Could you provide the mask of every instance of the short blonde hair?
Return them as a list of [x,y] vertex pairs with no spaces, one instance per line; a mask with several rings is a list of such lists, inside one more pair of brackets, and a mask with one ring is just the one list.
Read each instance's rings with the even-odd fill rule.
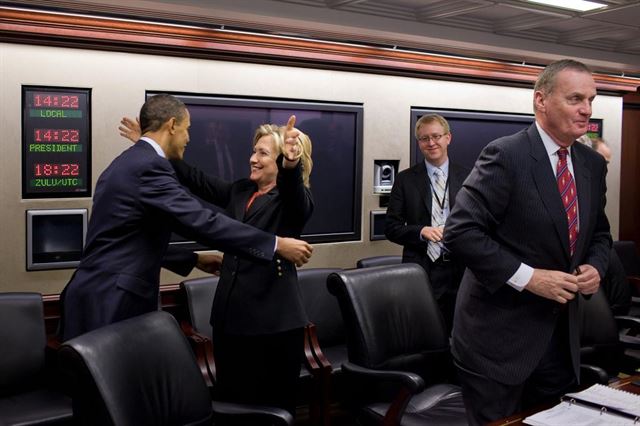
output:
[[264,124],[259,126],[254,133],[253,142],[254,147],[262,137],[268,136],[272,136],[273,141],[274,154],[277,159],[278,154],[282,151],[281,147],[283,144],[283,137],[280,131],[280,126],[273,124]]
[[442,116],[438,114],[427,114],[420,117],[417,121],[415,126],[414,133],[417,140],[418,136],[418,131],[421,126],[427,124],[435,122],[440,124],[443,128],[444,134],[450,134],[450,128],[449,124],[446,119]]

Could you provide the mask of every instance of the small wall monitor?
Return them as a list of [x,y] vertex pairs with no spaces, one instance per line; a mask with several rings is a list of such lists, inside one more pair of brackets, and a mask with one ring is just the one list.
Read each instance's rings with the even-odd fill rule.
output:
[[386,240],[385,232],[386,222],[386,210],[375,210],[370,212],[370,241],[381,240]]
[[87,209],[45,209],[41,210],[26,210],[26,236],[27,240],[26,267],[27,271],[76,268],[79,264],[84,248],[87,229],[87,220],[88,214]]

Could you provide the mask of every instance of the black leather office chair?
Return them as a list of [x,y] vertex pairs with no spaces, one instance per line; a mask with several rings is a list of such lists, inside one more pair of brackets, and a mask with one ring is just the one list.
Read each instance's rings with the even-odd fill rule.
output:
[[159,425],[208,425],[214,422],[218,424],[269,425],[290,425],[294,421],[289,413],[280,409],[211,401],[209,392],[187,342],[176,321],[169,313],[157,311],[122,321],[77,337],[64,343],[59,350],[60,362],[72,385],[74,414],[80,423],[93,426],[108,425],[128,426]]
[[71,399],[55,386],[56,377],[51,364],[47,362],[47,347],[42,298],[39,293],[1,293],[0,298],[0,361],[0,425],[56,425],[71,424],[72,414]]
[[640,258],[634,241],[614,241],[613,246],[623,266],[632,290],[632,304],[630,314],[632,316],[640,317]]
[[374,267],[337,272],[330,275],[328,282],[329,289],[338,299],[347,332],[348,362],[343,365],[342,371],[348,384],[353,406],[363,424],[405,425],[434,424],[466,425],[467,421],[460,388],[445,382],[451,369],[452,361],[445,324],[431,291],[425,271],[417,264],[403,264],[392,266]]
[[[180,283],[184,297],[185,312],[184,316],[189,321],[182,321],[181,326],[193,349],[200,369],[208,387],[212,389],[215,383],[216,373],[212,341],[212,329],[210,323],[211,309],[218,283],[218,277],[210,276],[206,277],[186,280]],[[310,346],[311,342],[308,338],[311,326],[305,330],[305,349],[304,347],[306,361],[302,367],[300,376],[301,394],[305,397],[316,398],[310,402],[311,416],[317,423],[321,423],[321,400],[315,396],[321,391],[317,389],[322,376],[321,367],[314,357],[314,353]],[[310,391],[311,387],[315,390],[313,395]]]
[[185,280],[180,285],[184,298],[183,303],[185,310],[182,316],[188,320],[181,320],[181,327],[188,339],[195,354],[199,367],[208,387],[213,387],[216,377],[216,373],[212,341],[212,328],[210,324],[211,309],[219,278],[215,276]]
[[401,264],[402,262],[402,256],[398,255],[384,255],[380,256],[376,256],[359,259],[356,263],[356,268],[363,268],[379,266],[383,266]]
[[637,251],[636,245],[634,241],[613,241],[613,247],[616,251],[623,265],[628,276],[633,276],[640,277],[640,258]]
[[341,366],[347,359],[346,336],[342,319],[337,301],[329,292],[327,288],[327,277],[332,273],[341,270],[337,268],[311,268],[298,270],[298,278],[303,302],[311,324],[307,328],[308,349],[318,364],[311,370],[307,361],[303,367],[301,374],[301,382],[303,386],[308,383],[312,390],[311,397],[314,402],[311,406],[311,416],[321,424],[328,424],[330,420],[330,405],[333,400],[340,399],[337,393],[341,388],[339,381]]
[[189,320],[189,324],[193,331],[211,339],[212,335],[212,328],[210,322],[211,309],[213,302],[219,279],[217,276],[207,276],[207,277],[184,280],[180,284],[185,296],[185,303]]
[[[640,349],[640,337],[637,336],[640,331],[640,319],[626,316],[614,317],[602,287],[587,300],[582,299],[581,336],[581,363],[596,366],[605,370],[610,381],[615,379],[619,373],[634,374],[635,369],[640,367],[640,361],[629,353],[624,352],[630,349],[635,350]],[[626,330],[622,335],[619,331],[620,329]]]

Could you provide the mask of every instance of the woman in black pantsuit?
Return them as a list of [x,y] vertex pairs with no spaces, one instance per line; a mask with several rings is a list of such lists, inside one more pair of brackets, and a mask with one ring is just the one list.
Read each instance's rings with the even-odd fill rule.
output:
[[[277,255],[269,262],[258,262],[230,255],[223,258],[220,279],[212,308],[211,320],[217,371],[216,393],[219,399],[285,408],[295,415],[295,391],[303,356],[303,328],[308,322],[299,291],[295,265]],[[298,237],[313,210],[313,203],[309,187],[309,176],[311,169],[311,140],[301,132],[295,138],[295,117],[291,117],[286,128],[273,125],[262,125],[256,131],[253,142],[253,153],[250,158],[250,178],[230,182],[208,175],[180,160],[172,162],[181,183],[201,198],[225,209],[228,215],[243,222],[283,237]]]

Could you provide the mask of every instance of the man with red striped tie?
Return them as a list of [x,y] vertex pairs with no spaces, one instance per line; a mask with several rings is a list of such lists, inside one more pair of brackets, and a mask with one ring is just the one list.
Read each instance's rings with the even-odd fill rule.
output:
[[454,321],[452,348],[456,361],[470,424],[481,424],[508,416],[516,412],[560,396],[576,384],[579,370],[579,306],[582,298],[596,292],[607,268],[611,241],[608,221],[605,214],[606,164],[602,156],[574,140],[586,132],[597,88],[590,70],[583,63],[567,59],[552,63],[543,70],[536,81],[533,99],[535,123],[518,133],[491,142],[483,151],[459,193],[445,228],[445,245],[467,265],[459,290]]

